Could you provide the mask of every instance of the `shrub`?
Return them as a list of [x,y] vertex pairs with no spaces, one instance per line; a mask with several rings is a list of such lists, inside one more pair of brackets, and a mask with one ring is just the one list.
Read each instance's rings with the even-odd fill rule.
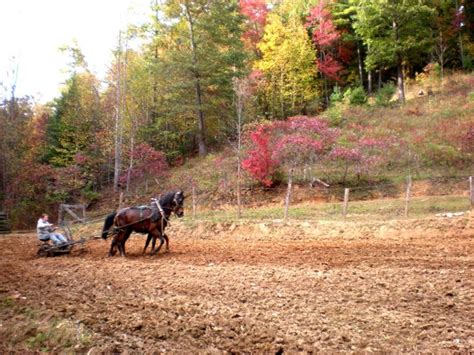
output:
[[340,126],[341,126],[344,120],[343,119],[344,108],[343,105],[338,104],[340,105],[336,105],[332,106],[326,110],[326,116],[330,122],[331,126],[335,127]]
[[367,101],[367,96],[365,91],[363,87],[359,86],[359,87],[347,89],[344,94],[344,100],[350,104],[353,105],[362,105],[366,103]]
[[93,184],[90,182],[89,181],[83,189],[81,189],[81,194],[84,199],[89,202],[95,201],[98,200],[101,196],[101,194],[93,189]]
[[303,165],[316,159],[320,159],[328,154],[339,134],[339,130],[330,127],[326,121],[318,117],[294,116],[285,121],[276,121],[266,124],[262,124],[250,133],[249,149],[245,158],[242,162],[242,167],[254,178],[266,186],[270,186],[277,181],[277,173],[279,168],[285,168],[286,171]]
[[463,65],[465,69],[470,70],[474,69],[474,64],[473,57],[472,59],[469,55],[465,55],[464,58]]
[[331,105],[342,102],[344,98],[344,96],[339,86],[336,85],[333,90],[332,94],[330,95],[330,99]]
[[392,98],[396,91],[396,86],[392,83],[387,83],[382,86],[382,87],[377,93],[375,97],[375,102],[377,106],[387,106],[390,102],[391,98]]

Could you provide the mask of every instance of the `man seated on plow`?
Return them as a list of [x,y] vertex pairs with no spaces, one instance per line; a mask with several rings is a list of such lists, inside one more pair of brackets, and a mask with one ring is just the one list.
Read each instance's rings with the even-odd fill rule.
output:
[[64,244],[69,243],[66,237],[59,233],[55,233],[54,230],[56,229],[52,224],[48,222],[48,218],[49,218],[47,214],[42,214],[37,223],[37,229],[38,239],[41,241],[46,241],[51,240],[56,246],[60,246]]

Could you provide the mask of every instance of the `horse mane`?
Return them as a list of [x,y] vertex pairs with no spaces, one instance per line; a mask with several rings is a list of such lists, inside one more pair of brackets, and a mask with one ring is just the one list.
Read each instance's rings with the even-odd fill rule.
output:
[[175,194],[179,191],[172,191],[168,192],[163,196],[160,198],[159,202],[161,206],[170,206],[175,196]]

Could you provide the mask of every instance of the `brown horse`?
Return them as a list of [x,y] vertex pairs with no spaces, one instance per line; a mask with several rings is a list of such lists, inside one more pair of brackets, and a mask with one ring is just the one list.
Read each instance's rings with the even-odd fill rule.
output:
[[[103,240],[107,238],[111,230],[114,236],[111,245],[109,256],[115,255],[117,247],[122,256],[126,256],[125,249],[125,244],[131,233],[136,232],[149,235],[144,249],[144,253],[151,239],[153,241],[151,255],[157,254],[166,240],[166,249],[169,250],[169,240],[164,231],[167,224],[172,213],[174,213],[179,217],[184,216],[184,208],[183,206],[185,197],[182,190],[167,193],[158,200],[153,199],[151,206],[125,208],[115,213],[108,215],[105,220],[102,235]],[[157,250],[155,250],[156,239],[160,239],[160,244]]]

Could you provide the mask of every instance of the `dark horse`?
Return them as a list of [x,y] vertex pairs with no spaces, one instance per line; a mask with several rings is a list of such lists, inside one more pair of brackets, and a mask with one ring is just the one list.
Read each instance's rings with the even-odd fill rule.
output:
[[[143,252],[145,253],[147,247],[150,241],[153,239],[151,255],[157,254],[166,240],[166,249],[169,250],[169,240],[164,231],[173,212],[179,217],[184,216],[184,208],[183,206],[185,197],[182,190],[167,192],[160,200],[153,199],[151,206],[146,206],[125,208],[111,214],[106,217],[102,233],[102,238],[107,239],[109,232],[113,232],[113,238],[108,256],[113,256],[118,248],[122,256],[125,256],[125,244],[131,233],[136,232],[149,235]],[[160,245],[155,252],[155,247],[156,239],[160,239]]]

